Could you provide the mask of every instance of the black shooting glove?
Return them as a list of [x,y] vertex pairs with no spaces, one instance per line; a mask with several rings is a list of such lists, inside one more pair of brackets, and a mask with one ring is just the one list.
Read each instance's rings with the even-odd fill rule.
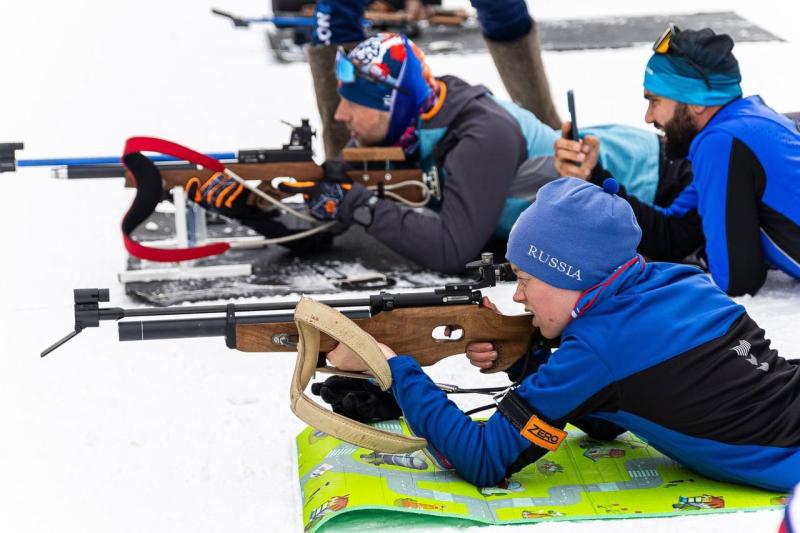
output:
[[278,187],[281,191],[295,194],[302,193],[312,215],[319,220],[335,220],[338,214],[339,206],[345,195],[352,187],[352,180],[347,174],[349,167],[346,162],[339,160],[328,160],[323,163],[323,179],[316,181],[281,182]]
[[321,383],[313,383],[311,389],[312,393],[321,397],[323,401],[331,405],[334,412],[359,422],[365,423],[396,419],[401,416],[402,411],[391,393],[383,391],[376,385],[369,380],[339,376],[333,376]]

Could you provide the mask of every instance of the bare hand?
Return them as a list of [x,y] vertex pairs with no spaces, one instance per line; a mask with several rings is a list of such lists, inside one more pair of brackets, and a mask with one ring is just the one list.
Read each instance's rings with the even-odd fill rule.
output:
[[588,135],[579,141],[569,140],[571,122],[567,121],[562,124],[562,137],[556,140],[554,145],[555,165],[559,175],[576,177],[586,180],[590,178],[592,172],[598,161],[600,142],[596,136]]
[[486,296],[485,295],[482,299],[481,304],[482,307],[485,307],[490,309],[497,313],[501,313],[500,312],[496,305]]
[[498,356],[498,354],[491,342],[473,342],[467,345],[466,356],[472,365],[482,369],[488,369],[492,367]]
[[[467,345],[466,352],[467,357],[472,365],[482,369],[488,369],[492,367],[497,358],[498,354],[491,342],[472,342]],[[484,296],[481,305],[494,311],[499,312],[495,304],[490,301],[489,298]]]
[[[358,372],[364,372],[369,369],[360,358],[356,355],[354,351],[344,344],[339,343],[336,348],[326,355],[327,360],[336,368],[343,371]],[[384,344],[377,343],[387,360],[396,356],[396,353],[390,348]]]

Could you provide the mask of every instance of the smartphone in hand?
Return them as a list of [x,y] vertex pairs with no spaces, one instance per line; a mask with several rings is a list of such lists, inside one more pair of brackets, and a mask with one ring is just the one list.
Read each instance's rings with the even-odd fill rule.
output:
[[575,141],[579,140],[579,132],[577,123],[575,107],[574,94],[573,90],[568,90],[567,94],[568,102],[568,106],[570,117],[571,122],[570,135],[570,139],[575,140]]

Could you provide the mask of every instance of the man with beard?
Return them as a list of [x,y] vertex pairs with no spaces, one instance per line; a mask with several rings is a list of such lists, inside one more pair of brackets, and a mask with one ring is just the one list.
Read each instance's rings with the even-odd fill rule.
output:
[[[687,158],[693,166],[694,180],[666,209],[655,208],[621,191],[633,208],[644,235],[638,251],[655,260],[679,261],[705,243],[705,255],[709,271],[717,285],[731,295],[755,294],[763,284],[769,267],[775,267],[800,279],[800,124],[770,109],[759,96],[742,97],[738,62],[731,52],[734,44],[729,35],[717,35],[710,29],[681,31],[672,25],[653,46],[654,53],[647,65],[644,81],[644,96],[648,103],[645,120],[665,133],[666,156],[672,160]],[[572,175],[600,184],[610,174],[596,162],[600,141],[588,136],[577,142],[563,138],[556,141],[557,167],[561,175]]]

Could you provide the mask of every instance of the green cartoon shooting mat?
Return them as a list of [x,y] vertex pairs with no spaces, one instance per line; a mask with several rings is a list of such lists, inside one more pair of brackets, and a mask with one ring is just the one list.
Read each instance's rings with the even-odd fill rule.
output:
[[[325,525],[325,530],[336,530],[338,525],[367,523],[380,512],[380,522],[394,520],[417,525],[469,521],[490,524],[534,523],[539,521],[659,517],[692,513],[713,513],[773,508],[785,503],[786,495],[706,479],[674,462],[628,432],[610,443],[593,440],[574,427],[568,427],[569,436],[555,453],[551,453],[514,475],[505,486],[478,488],[464,481],[453,472],[442,467],[427,450],[406,454],[387,454],[356,447],[308,427],[296,438],[304,530],[310,533]],[[374,424],[378,428],[409,434],[408,428],[402,420]]]

